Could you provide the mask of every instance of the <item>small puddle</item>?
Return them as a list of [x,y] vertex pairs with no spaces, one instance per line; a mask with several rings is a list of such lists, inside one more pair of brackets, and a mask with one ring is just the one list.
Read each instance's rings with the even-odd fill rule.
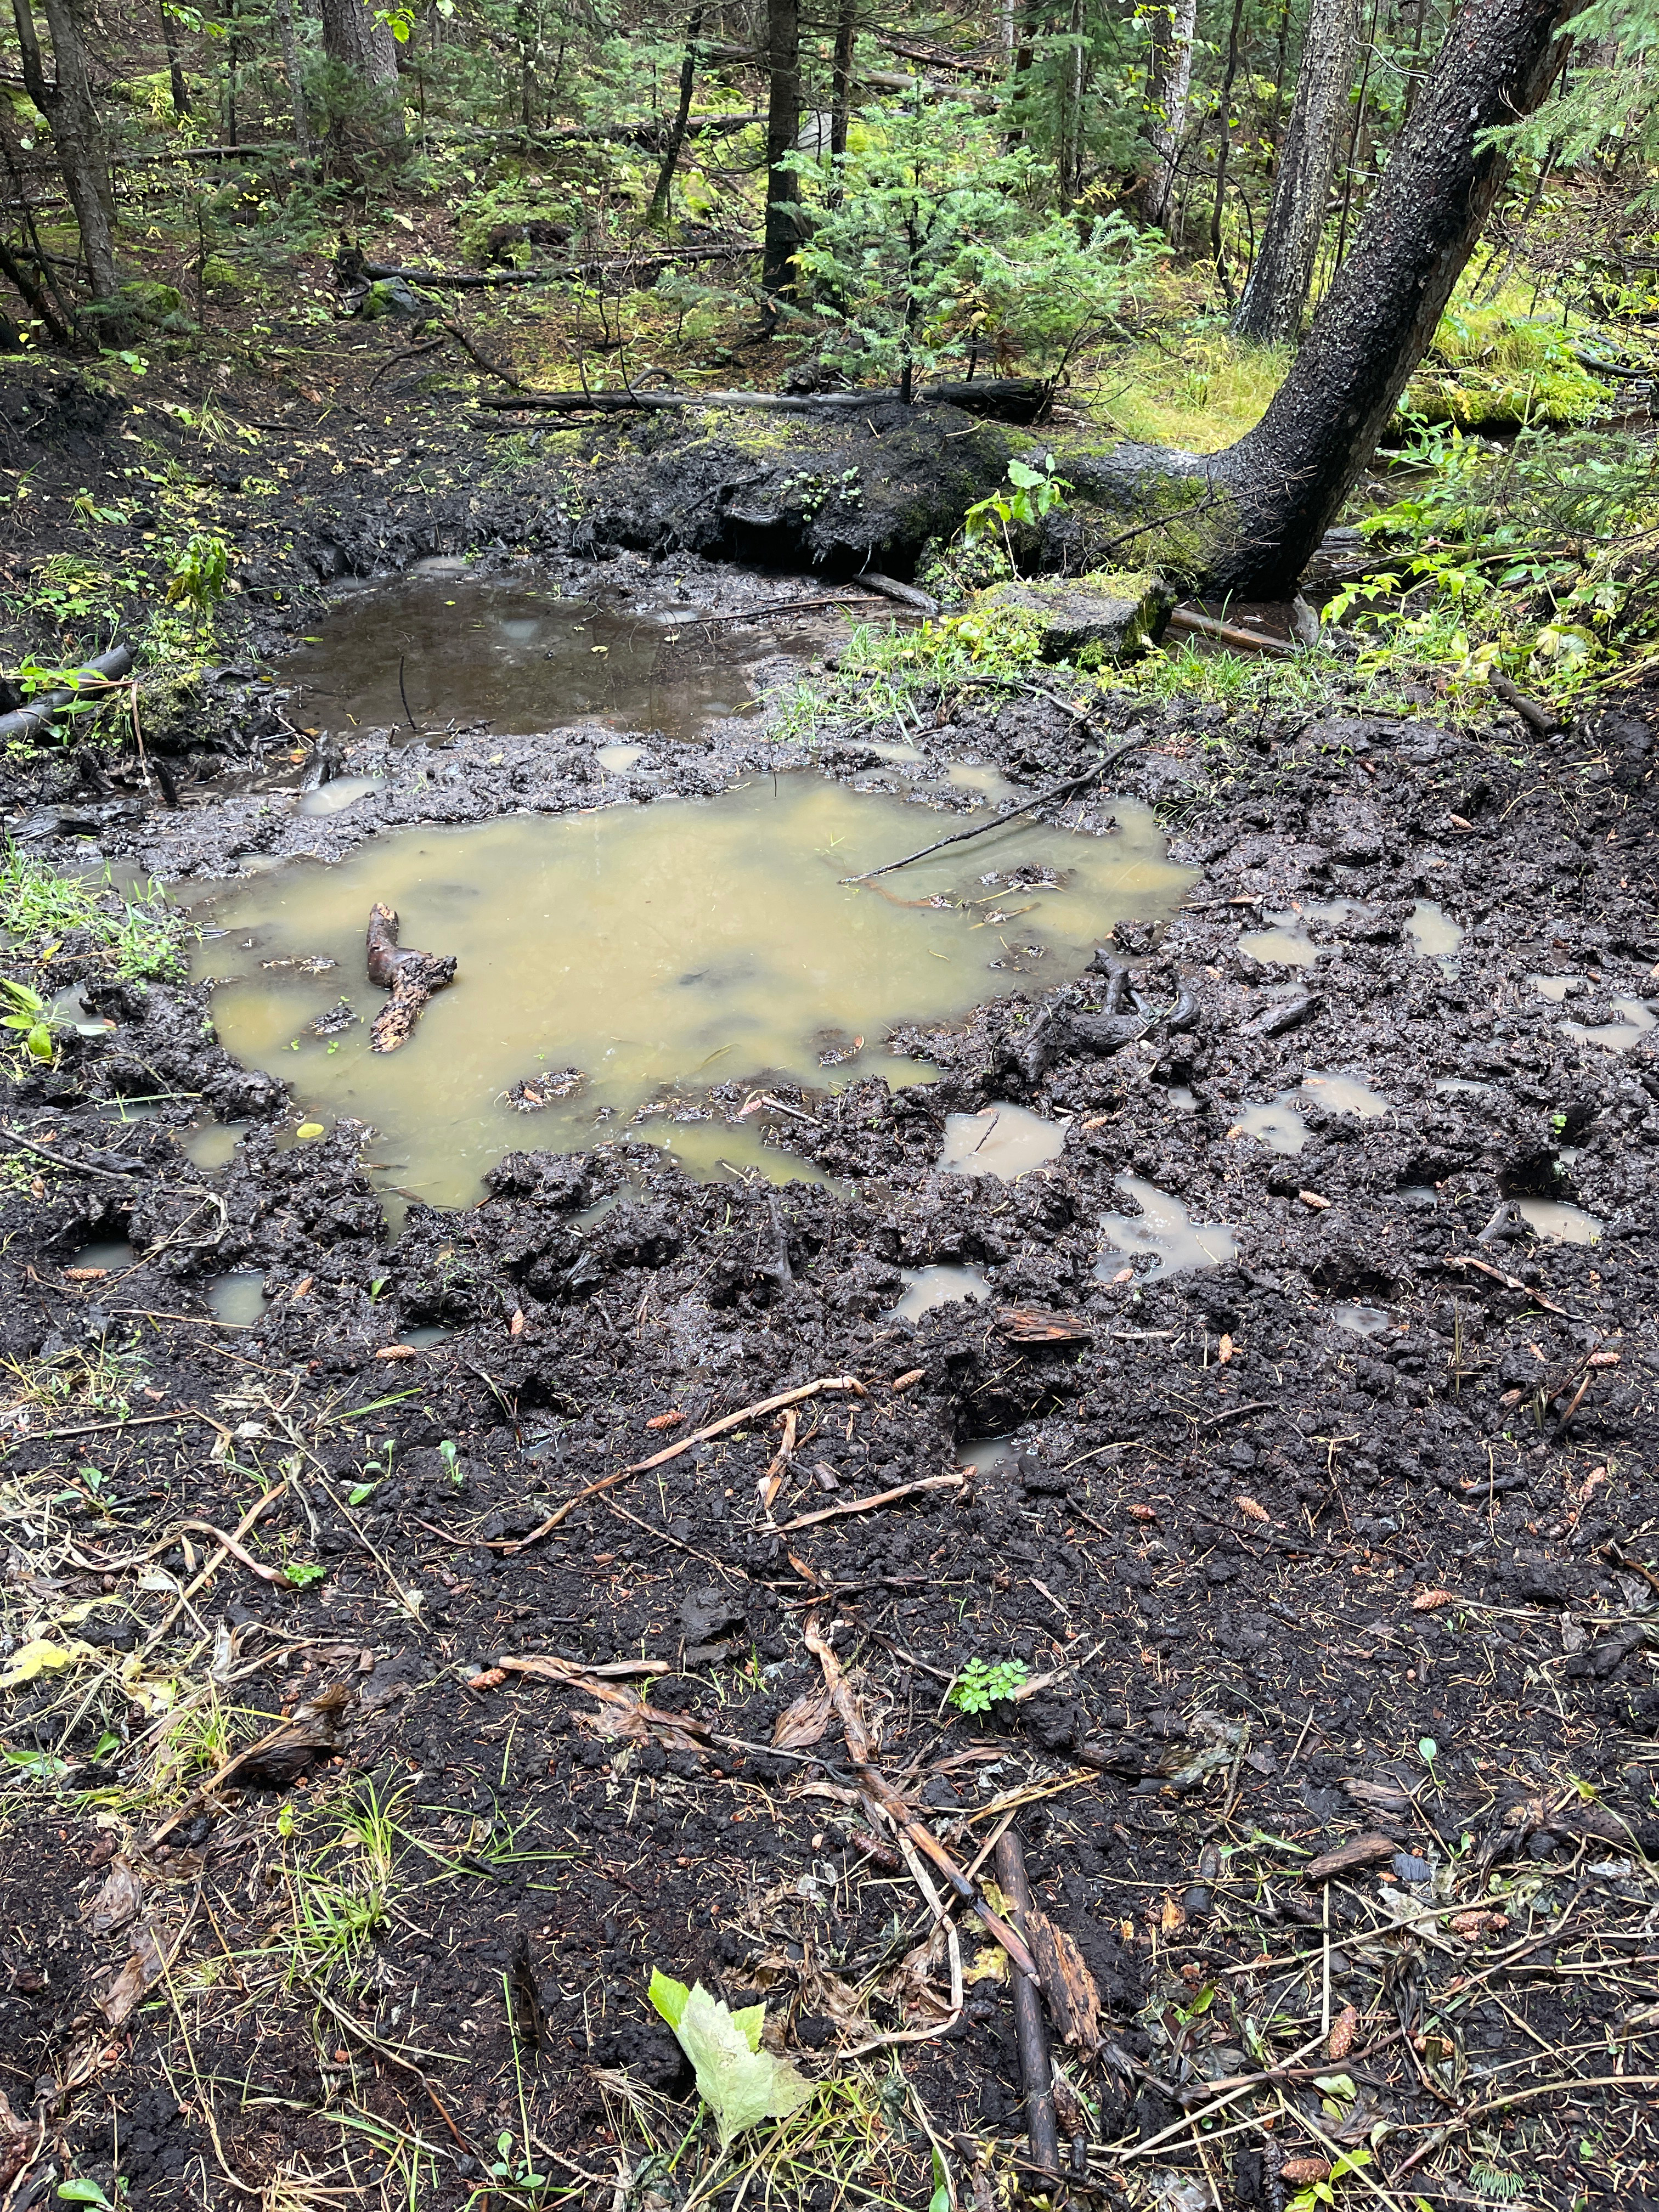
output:
[[935,1265],[914,1271],[902,1270],[907,1288],[891,1310],[892,1317],[915,1320],[939,1307],[952,1302],[985,1300],[990,1297],[989,1285],[980,1270],[965,1267]]
[[1490,1096],[1493,1087],[1490,1083],[1456,1077],[1445,1077],[1437,1079],[1434,1087],[1437,1094],[1443,1096]]
[[280,665],[281,680],[296,689],[289,717],[310,726],[390,727],[410,736],[459,720],[487,720],[502,732],[537,732],[592,720],[621,727],[653,729],[672,738],[694,738],[710,720],[741,713],[753,702],[750,669],[782,649],[804,657],[819,648],[787,615],[759,623],[702,618],[698,609],[661,592],[643,592],[626,604],[569,599],[532,579],[430,571],[344,592],[319,622],[317,634]]
[[1528,980],[1538,992],[1539,995],[1550,1003],[1559,1004],[1564,1002],[1575,985],[1584,979],[1577,974],[1556,975],[1535,973],[1528,975]]
[[636,766],[644,757],[644,748],[639,745],[623,743],[605,744],[594,749],[593,757],[596,763],[609,773],[620,775],[627,773]]
[[1021,1107],[996,1103],[974,1115],[955,1114],[946,1116],[943,1147],[938,1164],[942,1170],[969,1176],[994,1176],[1006,1182],[1062,1154],[1068,1121],[1050,1121]]
[[328,817],[345,811],[370,793],[383,788],[383,779],[365,775],[342,776],[300,795],[296,810],[300,816],[309,818]]
[[117,1275],[131,1268],[136,1264],[137,1254],[128,1241],[106,1239],[91,1242],[79,1249],[64,1264],[66,1270],[99,1272],[105,1275]]
[[1246,1103],[1229,1132],[1230,1137],[1240,1135],[1255,1139],[1273,1152],[1288,1156],[1299,1152],[1305,1145],[1308,1133],[1306,1121],[1291,1102],[1297,1094],[1285,1093],[1271,1103]]
[[1514,1208],[1538,1236],[1548,1242],[1581,1244],[1598,1243],[1606,1226],[1605,1222],[1585,1210],[1560,1201],[1522,1197],[1512,1201]]
[[1618,1018],[1607,1024],[1587,1025],[1570,1021],[1562,1024],[1563,1032],[1578,1042],[1617,1053],[1627,1051],[1656,1027],[1656,1015],[1644,1001],[1628,997],[1614,997],[1608,1001]]
[[1366,1339],[1378,1335],[1393,1325],[1393,1317],[1389,1312],[1362,1304],[1340,1304],[1330,1308],[1330,1317],[1335,1326]]
[[[897,1082],[929,1079],[934,1071],[889,1052],[885,1038],[901,1022],[956,1019],[1030,973],[1047,988],[1079,974],[1117,920],[1170,915],[1198,872],[1173,865],[1151,810],[1127,798],[1115,800],[1115,830],[1101,837],[1013,818],[975,842],[869,885],[842,880],[916,846],[916,811],[907,801],[801,774],[762,780],[712,799],[556,817],[515,815],[466,829],[402,830],[370,842],[335,866],[302,860],[198,899],[196,918],[225,932],[198,947],[193,975],[216,980],[213,1019],[228,1051],[291,1082],[306,1118],[353,1116],[374,1125],[404,1192],[440,1205],[471,1203],[483,1170],[510,1148],[583,1149],[617,1135],[650,1106],[637,1131],[705,1176],[732,1166],[817,1176],[762,1141],[755,1122],[674,1120],[708,1085],[844,1083],[872,1072]],[[370,1054],[368,1023],[386,1000],[364,978],[364,928],[375,900],[398,911],[405,945],[459,957],[457,981],[433,998],[411,1042],[392,1055]],[[580,1071],[568,1095],[522,1116],[505,1102],[510,1086],[549,1070]],[[1023,868],[1042,883],[1011,917],[1009,884]],[[316,1030],[343,996],[358,1019],[338,1030]],[[1014,1151],[1032,1115],[1003,1108]],[[1064,1141],[1059,1125],[1039,1123],[1048,1152]],[[1014,1159],[993,1136],[992,1164]]]
[[[1152,1277],[1212,1268],[1232,1260],[1236,1249],[1235,1231],[1223,1224],[1194,1224],[1181,1199],[1129,1174],[1119,1176],[1116,1185],[1140,1208],[1137,1216],[1107,1215],[1099,1224],[1115,1253],[1131,1259],[1142,1254],[1156,1254],[1159,1263],[1151,1273]],[[1109,1280],[1120,1271],[1121,1261],[1115,1255],[1103,1255],[1093,1270],[1097,1279]]]
[[1449,963],[1463,941],[1464,930],[1436,902],[1419,899],[1415,903],[1407,926],[1419,956],[1435,958],[1449,973]]
[[1019,1455],[1019,1446],[1012,1437],[1002,1437],[973,1439],[957,1445],[955,1455],[957,1466],[971,1469],[981,1475],[1012,1466]]
[[1390,1110],[1390,1103],[1360,1079],[1338,1074],[1309,1073],[1303,1078],[1303,1086],[1313,1101],[1332,1113],[1352,1113],[1362,1118],[1376,1118]]
[[246,1125],[210,1123],[180,1133],[178,1140],[185,1155],[194,1164],[206,1170],[214,1170],[228,1164],[245,1136]]
[[213,1279],[206,1287],[206,1300],[214,1316],[225,1324],[238,1327],[250,1327],[258,1322],[267,1310],[263,1292],[264,1271],[237,1271]]
[[1321,949],[1298,930],[1276,926],[1241,934],[1237,941],[1240,951],[1261,963],[1305,966],[1316,963],[1322,956]]

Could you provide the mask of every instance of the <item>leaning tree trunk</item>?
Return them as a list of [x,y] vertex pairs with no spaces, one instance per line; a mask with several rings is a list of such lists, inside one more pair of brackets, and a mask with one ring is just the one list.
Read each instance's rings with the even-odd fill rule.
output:
[[791,260],[799,242],[798,222],[799,180],[791,168],[781,166],[796,148],[800,129],[799,27],[799,0],[767,0],[769,102],[767,131],[768,201],[765,218],[762,280],[769,299],[792,289]]
[[1345,116],[1348,108],[1359,27],[1359,0],[1312,0],[1297,81],[1297,94],[1260,248],[1233,323],[1237,335],[1261,344],[1294,341],[1308,300]]
[[[1209,457],[1121,445],[1098,458],[1060,453],[1060,470],[1085,497],[1104,506],[1169,517],[1158,556],[1208,596],[1286,599],[1373,450],[1434,331],[1507,175],[1507,156],[1493,147],[1477,151],[1480,136],[1532,112],[1553,75],[1555,35],[1577,0],[1468,0],[1454,21],[1366,212],[1354,247],[1323,300],[1289,374],[1258,425],[1236,445]],[[1138,542],[1137,556],[1148,555],[1158,543],[1149,535]]]
[[1163,0],[1147,12],[1152,42],[1146,100],[1145,135],[1151,159],[1139,191],[1140,212],[1150,226],[1167,230],[1179,160],[1185,135],[1198,0]]
[[75,0],[43,0],[53,52],[54,77],[47,80],[29,0],[12,0],[26,88],[35,106],[46,117],[67,192],[79,228],[91,295],[98,303],[114,301],[118,289],[111,210],[112,201],[101,125],[91,90],[88,52]]

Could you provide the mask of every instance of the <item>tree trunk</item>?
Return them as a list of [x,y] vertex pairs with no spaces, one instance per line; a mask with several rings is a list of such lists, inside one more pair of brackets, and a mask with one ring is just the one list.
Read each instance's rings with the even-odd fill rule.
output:
[[1139,189],[1139,210],[1149,225],[1167,230],[1180,154],[1185,134],[1198,0],[1164,0],[1149,10],[1152,45],[1146,100],[1145,133],[1152,159]]
[[833,166],[846,153],[852,103],[854,70],[858,21],[858,0],[839,0],[832,65],[830,144],[832,167],[831,191],[839,196],[839,180]]
[[171,98],[176,117],[184,118],[190,114],[190,100],[188,86],[179,55],[175,27],[168,7],[164,0],[158,10],[169,73]]
[[388,133],[400,142],[404,137],[401,97],[398,82],[397,43],[390,28],[361,0],[322,0],[321,15],[325,56],[366,85],[380,92],[385,99]]
[[1231,27],[1226,63],[1218,100],[1221,137],[1218,150],[1216,181],[1210,228],[1212,260],[1224,291],[1231,306],[1231,290],[1225,270],[1223,246],[1223,214],[1231,145],[1231,94],[1238,65],[1244,0],[1235,0]]
[[[1366,211],[1354,249],[1322,301],[1290,374],[1255,428],[1224,453],[1206,457],[1123,446],[1099,458],[1060,453],[1060,468],[1084,495],[1109,507],[1171,514],[1164,550],[1167,565],[1210,596],[1285,599],[1373,450],[1433,333],[1506,178],[1507,159],[1498,149],[1475,150],[1480,134],[1531,113],[1553,76],[1555,36],[1575,0],[1468,0],[1453,23]],[[1184,523],[1172,511],[1182,497],[1193,511]],[[1143,556],[1157,544],[1150,536],[1139,542]]]
[[92,298],[100,302],[113,301],[118,290],[110,210],[112,203],[101,127],[91,91],[87,51],[74,0],[44,0],[46,21],[53,48],[54,79],[46,80],[29,0],[13,0],[13,10],[21,56],[25,86],[36,107],[46,117],[66,189],[80,231]]
[[765,221],[762,280],[764,289],[770,298],[793,291],[791,260],[799,241],[797,222],[799,181],[791,170],[780,166],[794,149],[799,137],[800,100],[799,0],[768,0],[769,100],[767,132],[768,201]]
[[276,0],[275,16],[279,49],[289,90],[296,152],[302,160],[310,156],[312,143],[304,93],[292,0]]
[[1235,333],[1261,344],[1294,341],[1310,293],[1342,125],[1349,102],[1359,21],[1358,0],[1312,0],[1298,76],[1296,97],[1261,246],[1235,319]]
[[701,4],[693,8],[687,23],[684,50],[680,73],[678,106],[646,218],[647,227],[656,228],[665,224],[669,214],[672,182],[684,139],[694,89],[696,59],[696,41],[701,33],[704,11]]

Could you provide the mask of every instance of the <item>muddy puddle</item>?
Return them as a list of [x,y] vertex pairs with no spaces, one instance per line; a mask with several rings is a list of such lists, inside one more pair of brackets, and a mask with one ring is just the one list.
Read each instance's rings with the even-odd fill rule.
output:
[[[475,577],[450,565],[345,591],[280,671],[293,690],[288,717],[305,728],[392,727],[407,737],[445,730],[451,723],[489,720],[500,732],[539,731],[591,721],[681,739],[695,738],[709,721],[741,713],[755,702],[754,670],[779,652],[805,659],[822,643],[800,631],[799,617],[716,618],[673,587],[595,601],[562,596],[551,580],[533,576]],[[324,787],[308,811],[349,805],[356,797]]]
[[[842,879],[917,847],[934,814],[799,773],[762,779],[716,798],[558,817],[515,816],[461,830],[412,830],[374,840],[335,866],[300,860],[216,892],[192,910],[205,931],[194,972],[217,981],[213,1012],[222,1042],[242,1060],[289,1081],[304,1122],[349,1116],[371,1124],[387,1187],[442,1205],[471,1202],[485,1169],[514,1147],[582,1148],[625,1133],[663,1143],[700,1177],[750,1169],[817,1176],[762,1141],[757,1119],[733,1120],[708,1095],[717,1085],[830,1085],[874,1070],[896,1084],[928,1079],[932,1068],[892,1054],[886,1039],[901,1022],[953,1019],[1030,978],[1042,990],[1079,973],[1117,920],[1170,915],[1195,873],[1172,864],[1149,809],[1119,799],[1109,833],[1070,832],[1022,819],[874,884]],[[411,1042],[389,1056],[370,1054],[368,1024],[385,1000],[364,979],[364,928],[374,901],[398,909],[404,944],[459,957],[457,981],[434,998]],[[987,1147],[1008,1173],[1030,1136],[1006,1109]],[[1064,1132],[1043,1124],[1042,1141],[1056,1152]]]

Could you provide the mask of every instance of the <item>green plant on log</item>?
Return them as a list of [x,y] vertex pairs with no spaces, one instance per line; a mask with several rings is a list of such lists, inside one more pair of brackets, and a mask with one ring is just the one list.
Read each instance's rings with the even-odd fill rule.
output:
[[1015,457],[1007,463],[1006,483],[967,509],[963,523],[963,538],[970,547],[994,530],[1000,530],[1012,574],[1019,574],[1012,539],[1009,534],[1010,524],[1033,527],[1053,511],[1063,508],[1070,483],[1054,475],[1055,459],[1052,453],[1041,455],[1040,466]]
[[223,540],[210,533],[194,532],[175,556],[170,572],[167,596],[169,605],[187,606],[192,617],[192,635],[198,635],[202,622],[210,615],[228,590],[228,550]]

